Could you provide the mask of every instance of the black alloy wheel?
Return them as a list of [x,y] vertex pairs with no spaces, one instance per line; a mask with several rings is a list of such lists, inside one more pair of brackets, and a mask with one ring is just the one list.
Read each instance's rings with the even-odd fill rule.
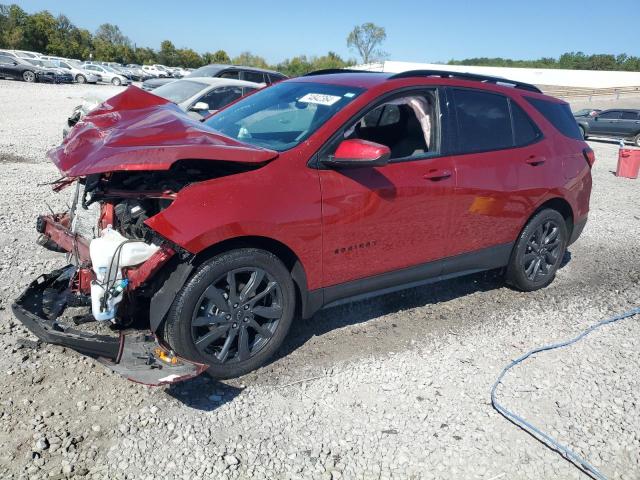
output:
[[163,335],[168,344],[182,357],[207,364],[209,375],[220,379],[236,377],[263,366],[282,344],[294,317],[296,301],[296,292],[290,272],[280,259],[270,252],[254,248],[242,248],[222,253],[202,263],[177,295],[165,321]]
[[547,275],[553,271],[553,267],[558,263],[560,250],[562,244],[562,240],[560,236],[560,227],[553,220],[549,220],[538,226],[531,235],[527,243],[527,248],[523,258],[522,267],[527,278],[534,282]]
[[569,238],[569,233],[565,218],[556,210],[547,208],[536,213],[528,222],[520,234],[514,246],[506,272],[506,282],[522,291],[533,291],[547,286],[552,282],[564,256]]
[[283,315],[281,288],[275,279],[261,268],[253,267],[232,270],[212,283],[202,294],[191,320],[192,338],[196,347],[203,356],[214,362],[242,362],[257,354],[266,344],[273,335]]

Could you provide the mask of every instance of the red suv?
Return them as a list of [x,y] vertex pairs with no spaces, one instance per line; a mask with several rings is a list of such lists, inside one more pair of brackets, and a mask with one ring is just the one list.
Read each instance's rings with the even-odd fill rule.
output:
[[[56,188],[75,185],[71,211],[38,218],[41,245],[70,254],[72,265],[38,278],[14,303],[14,312],[41,340],[67,346],[94,357],[133,380],[151,384],[170,383],[207,371],[218,378],[235,377],[263,365],[281,344],[295,316],[310,317],[324,305],[489,269],[503,268],[508,284],[525,292],[545,287],[552,281],[568,245],[577,239],[587,222],[594,155],[583,140],[567,103],[542,94],[536,87],[505,79],[441,71],[412,71],[396,74],[338,70],[317,72],[273,85],[243,98],[201,122],[194,121],[169,102],[132,87],[101,105],[76,125],[62,145],[48,153],[63,175]],[[93,315],[70,318],[65,306],[91,306]],[[90,331],[75,325],[100,319]]]

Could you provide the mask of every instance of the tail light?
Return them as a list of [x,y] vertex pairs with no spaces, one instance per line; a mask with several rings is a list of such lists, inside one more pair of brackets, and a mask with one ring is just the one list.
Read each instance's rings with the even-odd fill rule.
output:
[[585,148],[583,151],[583,155],[590,168],[592,167],[596,160],[594,151],[590,148]]

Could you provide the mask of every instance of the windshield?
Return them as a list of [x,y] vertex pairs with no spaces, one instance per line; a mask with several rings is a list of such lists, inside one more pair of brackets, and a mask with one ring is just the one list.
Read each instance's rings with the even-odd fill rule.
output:
[[152,93],[175,103],[181,103],[188,99],[208,86],[206,84],[198,82],[186,80],[177,80],[154,89],[151,93]]
[[294,147],[307,138],[330,118],[360,94],[363,90],[359,88],[335,85],[301,82],[284,82],[261,90],[235,103],[211,117],[205,124],[229,137],[251,144],[280,151],[287,150]]
[[112,67],[111,67],[107,65],[102,65],[102,69],[103,68],[107,71],[113,73],[119,74],[119,72]]

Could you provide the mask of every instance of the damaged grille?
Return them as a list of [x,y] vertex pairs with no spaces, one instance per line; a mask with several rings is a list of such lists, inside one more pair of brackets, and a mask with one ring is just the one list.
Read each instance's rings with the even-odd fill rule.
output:
[[90,204],[87,208],[83,207],[82,202],[85,192],[85,186],[78,181],[72,197],[72,206],[70,211],[71,225],[71,231],[87,239],[92,239],[97,237],[99,232],[100,204],[97,202]]

